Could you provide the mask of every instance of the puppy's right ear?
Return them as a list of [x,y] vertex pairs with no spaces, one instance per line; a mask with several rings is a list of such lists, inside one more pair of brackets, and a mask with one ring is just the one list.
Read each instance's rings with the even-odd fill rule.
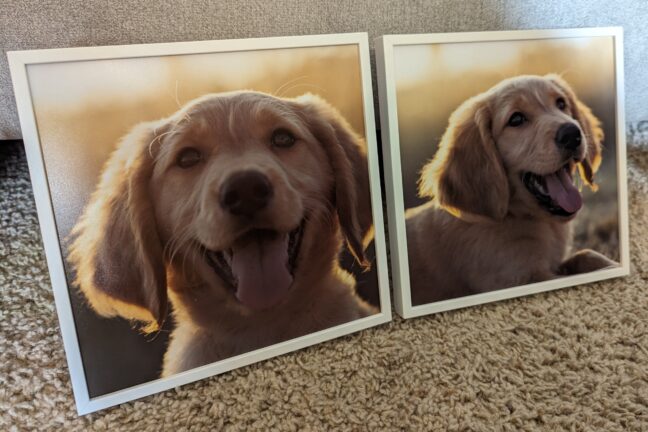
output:
[[598,170],[602,161],[602,147],[604,136],[604,132],[600,120],[594,115],[589,107],[577,97],[574,91],[566,81],[558,75],[554,74],[544,76],[558,86],[566,94],[572,111],[573,117],[579,124],[584,134],[587,147],[586,155],[584,160],[578,164],[580,176],[593,191],[597,191],[598,187],[594,181],[594,175]]
[[438,150],[433,159],[423,168],[419,181],[419,196],[424,197],[431,197],[442,207],[456,216],[462,217],[468,214],[499,220],[505,216],[508,210],[509,188],[506,173],[491,133],[491,114],[486,102],[477,96],[464,102],[450,117],[449,125],[443,136]]
[[76,271],[76,282],[94,310],[102,316],[117,316],[148,322],[145,332],[155,331],[165,318],[167,308],[166,276],[161,244],[158,234],[148,187],[153,168],[153,157],[148,148],[163,131],[151,122],[135,127],[121,142],[104,167],[101,179],[77,225],[73,228],[69,259]]

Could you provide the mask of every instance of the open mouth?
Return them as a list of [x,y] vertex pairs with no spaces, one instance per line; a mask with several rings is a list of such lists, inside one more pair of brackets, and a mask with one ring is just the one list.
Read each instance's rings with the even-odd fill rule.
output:
[[236,298],[244,305],[254,310],[260,310],[270,308],[282,300],[289,290],[292,284],[297,266],[297,260],[302,240],[305,223],[305,218],[297,228],[288,233],[281,233],[273,230],[263,229],[253,229],[240,236],[229,249],[222,251],[207,250],[205,255],[209,265],[233,292]]
[[582,198],[579,191],[573,182],[571,162],[566,164],[557,171],[553,173],[545,175],[540,175],[529,172],[522,172],[522,180],[526,188],[536,199],[541,206],[553,215],[569,217],[576,213],[582,206]]

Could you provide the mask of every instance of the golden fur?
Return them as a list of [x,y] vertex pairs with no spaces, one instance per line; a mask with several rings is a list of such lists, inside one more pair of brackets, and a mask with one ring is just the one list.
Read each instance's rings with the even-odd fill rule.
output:
[[[77,283],[95,311],[104,316],[119,316],[148,323],[147,332],[159,328],[167,315],[167,297],[172,305],[176,325],[164,361],[163,376],[168,375],[376,313],[375,309],[355,295],[355,279],[337,264],[343,238],[358,261],[366,265],[363,253],[372,223],[365,146],[335,109],[318,97],[308,94],[295,99],[282,99],[256,92],[236,92],[208,95],[192,101],[170,117],[135,127],[121,142],[107,163],[97,188],[73,232],[74,239],[69,258],[77,273]],[[223,250],[251,229],[268,229],[287,233],[300,225],[305,220],[294,279],[286,297],[271,309],[251,310],[238,301],[205,260],[205,250]],[[234,173],[252,169],[265,174],[274,190],[271,202],[252,220],[238,218],[219,207],[218,187]],[[290,131],[298,141],[290,148],[275,148],[269,139],[278,128]],[[178,168],[178,154],[188,147],[198,150],[203,158],[191,169]]]
[[[419,195],[430,198],[428,203],[407,211],[406,218],[412,301],[414,305],[556,278],[562,275],[586,272],[617,264],[592,250],[581,251],[566,260],[571,234],[568,221],[574,217],[557,216],[544,210],[523,184],[521,172],[553,173],[565,164],[565,155],[554,142],[559,126],[566,124],[578,125],[583,141],[568,163],[572,173],[578,169],[585,183],[595,189],[594,175],[601,163],[601,145],[603,131],[590,109],[579,100],[566,82],[556,75],[541,76],[522,76],[504,80],[489,90],[466,101],[452,114],[436,155],[422,170],[419,182]],[[512,112],[522,112],[530,119],[524,127],[506,127]],[[557,98],[563,98],[567,106],[560,110],[556,105]]]

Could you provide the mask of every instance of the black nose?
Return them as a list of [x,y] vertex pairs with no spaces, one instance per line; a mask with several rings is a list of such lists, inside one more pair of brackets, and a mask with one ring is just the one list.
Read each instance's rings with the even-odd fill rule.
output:
[[220,191],[220,204],[222,208],[234,215],[252,217],[259,211],[266,207],[273,195],[273,191],[271,183],[265,175],[257,171],[248,170],[236,172],[228,177],[221,186]]
[[575,124],[571,123],[565,123],[560,126],[557,132],[555,137],[555,141],[558,147],[562,149],[563,148],[567,150],[576,150],[581,144],[582,138],[580,130]]

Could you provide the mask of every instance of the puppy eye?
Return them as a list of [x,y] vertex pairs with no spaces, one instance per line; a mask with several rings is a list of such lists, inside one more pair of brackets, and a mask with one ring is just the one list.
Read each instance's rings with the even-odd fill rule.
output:
[[511,116],[508,121],[508,125],[512,127],[518,127],[522,125],[523,123],[527,121],[526,117],[523,113],[519,112],[514,112]]
[[558,109],[563,110],[566,108],[566,102],[564,98],[560,97],[556,100],[556,107],[557,105]]
[[179,167],[184,169],[189,168],[199,163],[202,159],[202,155],[196,148],[187,147],[182,150],[177,156],[176,163]]
[[273,133],[271,140],[272,145],[281,148],[288,148],[294,145],[296,140],[294,136],[288,131],[284,129],[276,129]]

